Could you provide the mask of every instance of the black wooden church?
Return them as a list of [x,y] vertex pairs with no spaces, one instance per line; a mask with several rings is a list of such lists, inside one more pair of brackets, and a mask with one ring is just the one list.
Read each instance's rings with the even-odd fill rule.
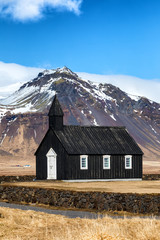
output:
[[79,126],[67,125],[69,126],[63,125],[63,115],[64,115],[56,95],[55,96],[48,115],[49,117],[49,128],[46,134],[38,148],[35,154],[36,156],[36,179],[49,179],[82,181],[83,180],[97,180],[101,181],[108,180],[142,180],[142,157],[143,153],[137,144],[124,127]]

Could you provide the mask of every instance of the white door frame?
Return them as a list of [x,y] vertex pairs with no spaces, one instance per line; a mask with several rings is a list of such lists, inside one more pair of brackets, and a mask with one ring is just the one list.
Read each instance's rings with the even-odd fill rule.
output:
[[57,179],[57,155],[55,151],[51,148],[50,149],[46,155],[47,159],[47,179]]

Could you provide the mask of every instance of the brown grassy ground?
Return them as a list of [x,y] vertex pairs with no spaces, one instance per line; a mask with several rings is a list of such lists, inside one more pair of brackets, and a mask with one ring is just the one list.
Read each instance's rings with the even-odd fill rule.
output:
[[50,181],[45,181],[27,182],[7,183],[1,184],[3,185],[18,186],[37,187],[51,189],[71,190],[76,191],[88,191],[109,192],[130,193],[160,193],[160,181],[131,181],[123,182],[125,181],[119,182],[85,182],[81,183],[56,181]]
[[136,240],[134,239],[143,240],[160,240],[160,220],[150,219],[142,219],[138,218],[126,219],[113,219],[107,216],[101,219],[82,219],[78,218],[74,219],[71,219],[61,216],[35,212],[33,211],[25,211],[12,209],[0,208],[0,239],[5,240],[28,240],[71,240]]
[[[34,175],[36,174],[35,167],[35,160],[24,160],[17,158],[17,160],[10,158],[12,159],[5,158],[0,157],[0,176],[17,176],[30,175]],[[28,164],[32,167],[22,167],[27,164]],[[17,167],[17,165],[20,165],[20,167]]]

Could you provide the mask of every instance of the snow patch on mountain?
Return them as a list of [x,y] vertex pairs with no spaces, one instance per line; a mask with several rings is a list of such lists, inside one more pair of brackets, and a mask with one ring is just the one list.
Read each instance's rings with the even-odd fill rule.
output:
[[25,113],[28,112],[36,112],[36,108],[35,110],[34,107],[31,103],[26,104],[24,107],[15,108],[14,110],[11,110],[11,114]]
[[99,125],[94,117],[93,124],[93,125],[98,126],[99,126]]
[[105,83],[111,84],[118,87],[127,93],[131,94],[133,96],[144,96],[156,102],[160,103],[160,94],[159,96],[160,88],[160,80],[158,79],[146,80],[148,79],[143,79],[136,77],[125,75],[108,75],[96,74],[81,72],[77,72],[78,76],[79,76],[84,79],[92,81],[92,82]]
[[111,114],[110,117],[115,121],[117,121],[113,114]]
[[133,100],[137,101],[142,97],[134,95],[130,94],[126,94]]
[[43,75],[48,75],[52,74],[56,72],[56,70],[52,69],[48,70],[44,70],[43,73],[42,71]]
[[150,125],[151,128],[153,132],[157,134],[156,130]]

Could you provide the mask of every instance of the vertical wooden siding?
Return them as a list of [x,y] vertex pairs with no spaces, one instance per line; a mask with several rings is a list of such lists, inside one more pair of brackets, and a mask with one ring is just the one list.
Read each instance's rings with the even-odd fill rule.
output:
[[78,155],[71,155],[66,158],[66,168],[67,170],[66,179],[112,179],[133,178],[142,178],[142,156],[140,155],[132,155],[132,169],[125,169],[125,156],[123,155],[113,155],[111,156],[110,169],[103,169],[103,156],[101,155],[89,155],[88,158],[88,170],[81,170],[80,167],[80,156]]

